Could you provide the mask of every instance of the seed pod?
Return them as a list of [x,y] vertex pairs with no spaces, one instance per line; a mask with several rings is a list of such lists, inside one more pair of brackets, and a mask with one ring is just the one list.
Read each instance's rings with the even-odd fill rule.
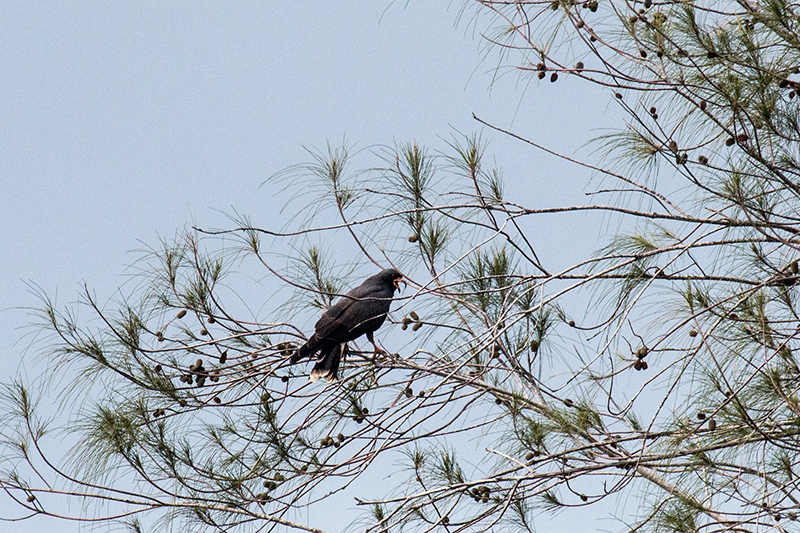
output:
[[706,100],[701,100],[699,106],[702,111],[705,111],[707,107],[707,103]]
[[700,420],[705,420],[706,418],[706,414],[702,411],[701,411],[697,413],[697,418]]
[[736,143],[736,139],[731,137],[732,138],[728,138],[725,142],[726,146],[732,146]]
[[558,74],[557,72],[553,72],[550,77],[550,82],[552,83],[558,80]]
[[227,354],[228,354],[227,350],[226,350],[222,352],[219,357],[219,362],[220,364],[224,364],[227,360]]
[[154,367],[154,371],[157,373],[161,373],[162,371],[162,366],[159,364],[158,364]]
[[34,494],[30,494],[27,498],[27,502],[31,503],[35,501],[36,500],[36,496]]
[[534,457],[534,456],[533,452],[528,452],[525,456],[525,460],[529,461],[533,459]]
[[401,329],[405,331],[406,330],[408,329],[408,324],[404,323],[401,325]]
[[364,418],[362,417],[357,417],[356,416],[355,421],[357,424],[361,424],[364,420]]
[[712,432],[716,430],[717,424],[716,420],[712,418],[713,419],[710,419],[708,423],[708,427],[709,431],[713,431]]
[[647,10],[648,9],[652,6],[652,0],[644,0],[644,6]]
[[361,409],[361,413],[364,415],[370,414],[368,408],[365,407]]
[[654,114],[652,115],[651,115],[654,120],[656,120],[660,117],[659,116],[658,114]]
[[588,501],[588,496],[584,495],[586,494],[581,494],[580,497],[580,499],[584,502]]
[[404,317],[402,321],[403,326],[404,325],[407,325],[411,323],[412,321],[412,319],[408,317]]
[[571,327],[575,327],[575,322],[574,320],[570,320],[568,323],[569,326]]
[[574,401],[568,398],[564,400],[564,404],[568,407],[574,407]]
[[405,393],[406,397],[410,398],[413,397],[413,389],[412,389],[409,387],[405,389]]
[[579,29],[583,28],[585,24],[583,20],[579,20],[576,24],[576,28]]
[[325,437],[320,440],[320,446],[323,447],[327,447],[327,437]]
[[420,390],[417,395],[420,398],[424,398],[425,396],[425,392],[424,390]]
[[749,136],[745,133],[741,133],[743,134],[739,134],[736,139],[739,142],[746,142],[749,138]]
[[652,115],[657,113],[657,108],[654,106],[652,106],[649,110],[650,114]]
[[623,95],[621,93],[617,92],[616,91],[615,96],[616,98],[621,100],[623,97]]
[[642,370],[642,360],[638,359],[634,362],[634,364],[633,366],[636,371],[638,371]]
[[206,321],[210,324],[214,324],[216,321],[214,317],[213,316],[209,316],[208,320]]
[[162,342],[164,341],[164,337],[163,332],[159,331],[156,334],[158,342]]
[[178,319],[182,319],[187,313],[188,312],[184,309],[183,309],[179,311],[176,316]]
[[675,140],[670,140],[668,146],[670,150],[671,151],[675,153],[676,152],[678,152],[678,146]]
[[194,366],[195,369],[199,369],[202,368],[203,364],[203,360],[201,359],[197,359]]
[[677,52],[677,55],[683,57],[687,57],[688,55],[688,54],[685,50],[681,49],[680,48]]
[[205,377],[202,375],[201,375],[197,377],[196,382],[197,386],[199,387],[203,387],[205,383]]
[[201,329],[200,334],[201,336],[205,336],[209,335],[209,334],[208,330],[204,329]]
[[531,351],[536,352],[538,352],[538,350],[540,346],[540,341],[535,339],[531,341],[530,347]]
[[409,314],[410,318],[414,321],[418,321],[419,320],[419,316],[418,315],[415,311],[411,311]]
[[636,23],[638,20],[638,16],[634,15],[629,18],[629,22],[632,24]]
[[419,239],[419,235],[418,234],[414,234],[408,237],[408,242],[412,243],[416,243]]
[[788,79],[783,79],[778,84],[780,88],[785,88],[790,85],[788,84],[790,83]]
[[642,359],[648,355],[649,351],[649,350],[645,345],[637,350],[636,355],[637,358]]
[[495,403],[499,405],[503,403],[502,399],[500,398],[495,398]]
[[708,159],[706,156],[702,155],[701,154],[698,158],[698,163],[700,163],[702,165],[707,165],[708,163]]
[[220,404],[221,403],[221,399],[217,396],[215,396],[213,400],[216,404]]
[[648,55],[646,51],[642,49],[639,52],[641,58],[647,58],[647,54]]
[[502,347],[500,343],[498,342],[493,345],[489,351],[489,358],[492,359],[499,357],[502,351]]
[[422,327],[423,323],[422,322],[418,322],[412,327],[412,331],[416,331],[420,329]]
[[345,440],[345,436],[341,433],[340,432],[337,436],[337,439],[341,442],[343,442]]
[[657,57],[662,58],[664,54],[663,50],[659,49],[656,53]]
[[594,35],[590,35],[590,42],[596,42],[597,40],[596,36]]
[[304,465],[302,466],[301,466],[300,470],[303,472],[307,472],[308,468],[308,465]]
[[544,78],[546,74],[544,71],[540,71],[537,76],[540,80]]
[[289,381],[289,377],[285,375],[280,377],[281,381],[285,383]]

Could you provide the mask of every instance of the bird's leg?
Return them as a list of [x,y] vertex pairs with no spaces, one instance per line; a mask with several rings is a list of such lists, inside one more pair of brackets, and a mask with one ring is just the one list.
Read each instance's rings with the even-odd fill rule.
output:
[[385,355],[386,354],[385,350],[381,349],[375,342],[372,332],[368,332],[367,335],[368,340],[373,344],[374,348],[374,357],[377,357],[378,354]]

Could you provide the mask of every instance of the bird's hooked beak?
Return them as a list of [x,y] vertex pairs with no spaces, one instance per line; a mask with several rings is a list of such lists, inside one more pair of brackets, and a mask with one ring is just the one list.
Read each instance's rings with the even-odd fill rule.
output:
[[407,283],[403,277],[399,277],[394,280],[394,284],[395,290],[400,291],[401,291],[400,284],[401,283],[403,283],[407,287]]

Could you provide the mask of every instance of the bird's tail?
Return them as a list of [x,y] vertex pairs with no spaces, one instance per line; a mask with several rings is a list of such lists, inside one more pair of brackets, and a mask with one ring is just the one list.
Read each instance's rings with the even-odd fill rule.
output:
[[329,348],[322,350],[317,358],[317,361],[309,377],[310,383],[322,378],[329,383],[336,381],[337,375],[342,353],[346,343],[335,344]]

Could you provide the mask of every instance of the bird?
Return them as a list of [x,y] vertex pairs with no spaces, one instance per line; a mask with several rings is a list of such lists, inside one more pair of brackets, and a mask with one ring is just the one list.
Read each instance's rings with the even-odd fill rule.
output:
[[321,378],[330,383],[336,381],[340,361],[347,343],[365,334],[374,347],[374,354],[384,353],[374,341],[373,333],[382,326],[390,309],[391,301],[401,282],[405,283],[403,276],[397,269],[390,268],[368,278],[360,285],[344,295],[323,313],[315,325],[315,331],[303,346],[299,347],[291,359],[291,363],[296,363],[306,357],[316,356],[316,363],[309,376],[309,381],[314,382]]

